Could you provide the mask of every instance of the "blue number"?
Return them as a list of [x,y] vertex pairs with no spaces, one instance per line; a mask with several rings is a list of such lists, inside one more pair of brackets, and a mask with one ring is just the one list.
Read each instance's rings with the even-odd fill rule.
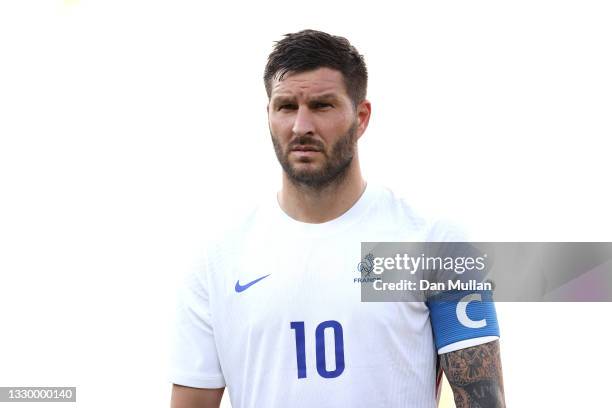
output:
[[[343,330],[340,323],[332,320],[322,322],[318,325],[315,332],[316,348],[316,363],[318,374],[324,378],[335,378],[341,375],[345,367],[344,357]],[[298,373],[298,378],[307,378],[306,369],[305,334],[304,322],[291,322],[290,327],[296,331],[296,349]],[[335,357],[336,368],[331,371],[326,370],[325,336],[325,328],[332,328],[334,332]]]
[[[345,366],[344,361],[343,338],[343,332],[341,324],[336,321],[331,320],[320,323],[317,327],[315,332],[316,342],[316,352],[317,370],[320,375],[325,378],[335,378],[343,373]],[[324,330],[327,328],[333,328],[335,344],[335,358],[336,368],[332,371],[327,371],[326,366],[325,343],[325,334]]]
[[291,322],[291,328],[296,331],[296,350],[297,360],[298,374],[298,378],[306,378],[305,341],[304,322]]

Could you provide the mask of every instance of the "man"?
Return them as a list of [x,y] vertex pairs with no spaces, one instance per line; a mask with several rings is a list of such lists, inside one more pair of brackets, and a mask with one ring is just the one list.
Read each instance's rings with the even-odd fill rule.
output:
[[[190,277],[180,300],[172,378],[172,408],[218,408],[226,385],[233,408],[310,407],[436,407],[442,368],[450,381],[458,407],[504,407],[504,400],[496,323],[481,329],[464,329],[449,340],[443,329],[446,319],[444,312],[430,310],[426,302],[362,302],[360,284],[353,281],[362,241],[424,241],[445,238],[387,189],[365,181],[360,170],[357,142],[364,133],[370,120],[371,104],[366,98],[367,72],[363,58],[346,39],[310,29],[289,35],[277,43],[266,65],[264,80],[269,99],[268,118],[272,142],[283,171],[282,188],[207,249],[202,267]],[[487,310],[488,316],[494,316],[494,310]]]

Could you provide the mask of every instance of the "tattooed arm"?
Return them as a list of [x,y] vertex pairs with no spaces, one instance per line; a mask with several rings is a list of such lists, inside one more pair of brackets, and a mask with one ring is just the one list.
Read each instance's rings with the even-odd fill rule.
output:
[[453,390],[456,408],[505,408],[502,372],[499,347],[499,340],[451,352],[440,354],[440,363]]

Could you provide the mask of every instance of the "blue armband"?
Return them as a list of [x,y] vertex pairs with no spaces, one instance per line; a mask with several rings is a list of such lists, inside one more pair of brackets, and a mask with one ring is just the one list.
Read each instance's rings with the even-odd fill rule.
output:
[[445,346],[459,341],[486,336],[499,336],[499,329],[494,304],[492,298],[492,291],[447,291],[430,298],[426,302],[430,312],[430,318],[436,346],[438,350]]

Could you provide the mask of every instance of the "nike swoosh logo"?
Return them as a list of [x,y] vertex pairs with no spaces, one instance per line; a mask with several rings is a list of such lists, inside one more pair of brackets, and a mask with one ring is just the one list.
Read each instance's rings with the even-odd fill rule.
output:
[[244,285],[240,285],[239,280],[236,282],[235,286],[235,290],[238,294],[239,293],[247,289],[251,286],[269,276],[271,275],[269,274],[268,274],[252,281]]

